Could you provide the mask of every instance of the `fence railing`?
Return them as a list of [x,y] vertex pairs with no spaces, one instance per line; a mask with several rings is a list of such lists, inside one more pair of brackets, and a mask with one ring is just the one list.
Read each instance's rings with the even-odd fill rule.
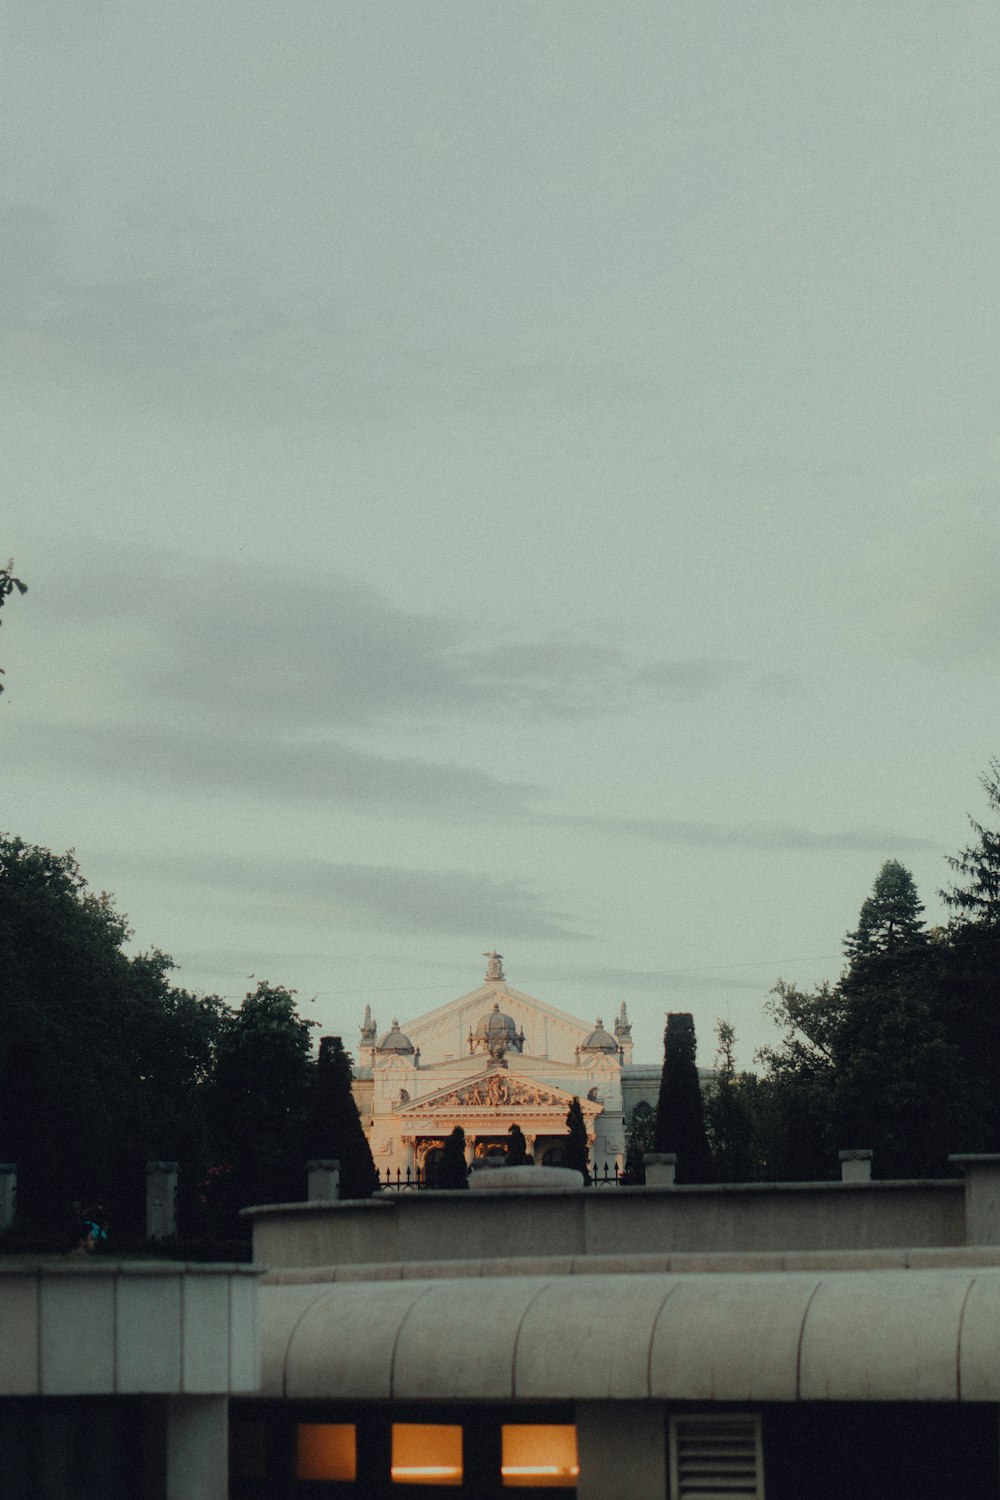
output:
[[[440,1174],[433,1169],[426,1170],[396,1167],[395,1172],[387,1167],[384,1172],[379,1174],[380,1187],[384,1190],[395,1191],[416,1191],[441,1187]],[[613,1187],[623,1185],[633,1180],[615,1164],[612,1171],[606,1162],[602,1171],[592,1173],[588,1186],[599,1187]]]

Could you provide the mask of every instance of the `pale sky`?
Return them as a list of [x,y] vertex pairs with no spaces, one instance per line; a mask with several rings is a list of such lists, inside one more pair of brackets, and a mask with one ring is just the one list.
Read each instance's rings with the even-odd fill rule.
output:
[[478,985],[487,948],[503,952],[510,982],[586,1019],[629,1005],[639,1058],[658,1058],[665,1010],[694,1011],[701,1062],[712,1062],[716,1017],[735,1023],[742,1063],[774,1035],[762,1006],[778,976],[805,986],[840,974],[843,938],[887,857],[908,865],[935,922],[947,865],[986,806],[976,778],[997,752],[1000,162],[1000,15],[993,0],[488,3],[376,0],[137,5],[121,0],[5,0],[3,16],[2,550],[31,588],[2,611],[1,827],[59,851],[72,846],[91,885],[111,890],[135,929],[134,946],[171,952],[179,984],[238,1000],[261,976],[297,989],[303,1011],[354,1049],[365,1003],[385,1029]]

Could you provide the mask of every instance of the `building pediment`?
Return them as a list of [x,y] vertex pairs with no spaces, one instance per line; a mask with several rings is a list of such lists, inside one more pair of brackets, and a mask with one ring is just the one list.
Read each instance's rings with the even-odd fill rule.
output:
[[[452,1118],[466,1114],[480,1116],[491,1111],[509,1113],[512,1109],[528,1117],[533,1113],[565,1117],[574,1095],[553,1085],[519,1076],[503,1068],[475,1076],[427,1095],[420,1099],[407,1101],[395,1106],[393,1112],[398,1118]],[[595,1101],[580,1099],[580,1105],[585,1119],[591,1119],[602,1112],[602,1106]]]

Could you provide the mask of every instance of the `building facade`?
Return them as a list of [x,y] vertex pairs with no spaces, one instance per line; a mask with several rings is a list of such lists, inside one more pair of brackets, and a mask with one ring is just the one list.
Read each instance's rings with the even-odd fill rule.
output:
[[612,1173],[624,1165],[626,1117],[640,1100],[656,1104],[661,1064],[635,1065],[631,1029],[624,1000],[609,1031],[600,1017],[588,1022],[512,986],[504,973],[502,955],[490,951],[483,981],[476,989],[401,1024],[396,1018],[381,1036],[367,1007],[361,1029],[355,1090],[359,1111],[381,1178],[433,1177],[447,1137],[457,1125],[465,1132],[468,1160],[506,1154],[510,1126],[518,1124],[526,1139],[529,1155],[537,1164],[558,1165],[562,1161],[567,1133],[566,1116],[573,1097],[579,1098],[589,1141],[591,1167],[597,1174]]

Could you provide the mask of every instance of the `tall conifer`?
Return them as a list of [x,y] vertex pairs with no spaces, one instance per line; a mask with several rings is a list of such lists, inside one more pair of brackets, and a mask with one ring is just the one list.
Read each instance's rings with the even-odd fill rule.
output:
[[693,1016],[689,1013],[668,1013],[664,1037],[664,1058],[658,1105],[655,1145],[658,1152],[671,1152],[677,1155],[677,1182],[705,1182],[711,1179],[711,1161],[706,1133],[702,1098],[696,1063],[696,1040]]

